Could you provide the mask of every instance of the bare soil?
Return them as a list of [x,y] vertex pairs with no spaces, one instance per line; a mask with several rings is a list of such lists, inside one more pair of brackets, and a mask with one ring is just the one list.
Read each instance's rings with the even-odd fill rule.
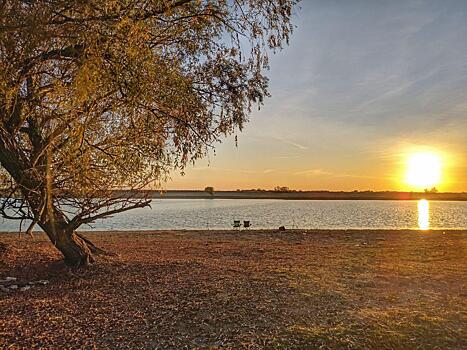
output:
[[21,283],[37,280],[49,280],[49,284],[35,286],[28,290],[0,294],[0,349],[7,349],[252,349],[467,349],[467,230],[437,231],[350,230],[282,231],[180,231],[89,233],[84,234],[98,245],[119,255],[83,270],[73,271],[64,266],[60,255],[43,234],[36,234],[34,239],[16,234],[0,234],[0,279],[16,276]]

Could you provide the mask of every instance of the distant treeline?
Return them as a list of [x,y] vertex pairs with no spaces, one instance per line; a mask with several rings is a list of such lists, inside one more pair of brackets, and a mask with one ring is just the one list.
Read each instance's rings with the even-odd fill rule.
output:
[[[139,192],[140,195],[146,195],[152,198],[183,199],[210,199],[214,198],[221,199],[274,199],[329,200],[420,200],[418,199],[453,201],[467,201],[467,192],[458,193],[436,192],[437,193],[427,192],[418,192],[374,191],[354,191],[350,192],[340,191],[292,191],[262,190],[213,191],[195,190],[168,190],[166,191],[149,191]],[[119,196],[124,196],[128,192],[122,191],[116,191],[115,194]]]
[[[467,192],[458,193],[438,192],[408,192],[386,191],[353,191],[349,192],[343,191],[307,191],[295,190],[285,191],[256,189],[248,190],[224,191],[214,191],[213,188],[208,190],[165,190],[167,191],[154,190],[138,191],[134,192],[123,190],[114,191],[115,197],[146,197],[158,199],[211,199],[215,198],[220,199],[282,199],[305,200],[417,200],[421,199],[447,201],[467,201]],[[0,189],[0,197],[6,196],[7,192]]]

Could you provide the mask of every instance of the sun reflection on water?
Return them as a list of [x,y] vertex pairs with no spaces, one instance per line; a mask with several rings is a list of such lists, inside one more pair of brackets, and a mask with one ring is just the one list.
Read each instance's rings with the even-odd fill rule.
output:
[[429,203],[426,199],[422,199],[418,201],[418,221],[419,229],[422,230],[428,230],[429,228]]

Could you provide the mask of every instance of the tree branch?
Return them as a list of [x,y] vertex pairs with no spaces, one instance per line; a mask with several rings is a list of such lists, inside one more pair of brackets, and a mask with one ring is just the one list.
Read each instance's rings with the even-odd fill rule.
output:
[[[104,15],[98,16],[91,16],[83,18],[74,18],[70,17],[60,14],[61,19],[52,20],[47,22],[43,23],[43,25],[61,25],[71,23],[85,24],[89,22],[98,21],[109,21],[116,20],[122,17],[124,15],[121,13],[117,13],[115,14]],[[134,20],[145,20],[165,13],[187,4],[194,0],[177,0],[160,8],[134,15],[129,17]],[[33,26],[30,24],[23,24],[19,25],[6,25],[0,26],[0,32],[9,32],[30,27]]]
[[111,210],[98,214],[91,216],[85,218],[78,215],[69,222],[68,229],[74,231],[80,226],[84,224],[90,223],[98,219],[106,218],[107,217],[126,211],[133,209],[139,208],[150,207],[151,200],[146,200],[143,202],[137,203],[130,206],[126,206]]

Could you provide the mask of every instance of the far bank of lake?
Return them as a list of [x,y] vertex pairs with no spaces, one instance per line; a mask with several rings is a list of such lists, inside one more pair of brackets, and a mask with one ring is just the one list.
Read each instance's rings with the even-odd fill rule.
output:
[[[153,190],[149,191],[141,191],[137,192],[137,196],[147,196],[154,199],[278,199],[301,200],[418,200],[422,199],[438,201],[467,201],[467,193],[451,192],[409,192],[387,191],[353,191],[349,192],[343,191],[284,191],[262,190],[213,191],[213,192],[198,190],[168,190],[160,191]],[[116,195],[123,195],[129,193],[124,191],[115,191]]]

